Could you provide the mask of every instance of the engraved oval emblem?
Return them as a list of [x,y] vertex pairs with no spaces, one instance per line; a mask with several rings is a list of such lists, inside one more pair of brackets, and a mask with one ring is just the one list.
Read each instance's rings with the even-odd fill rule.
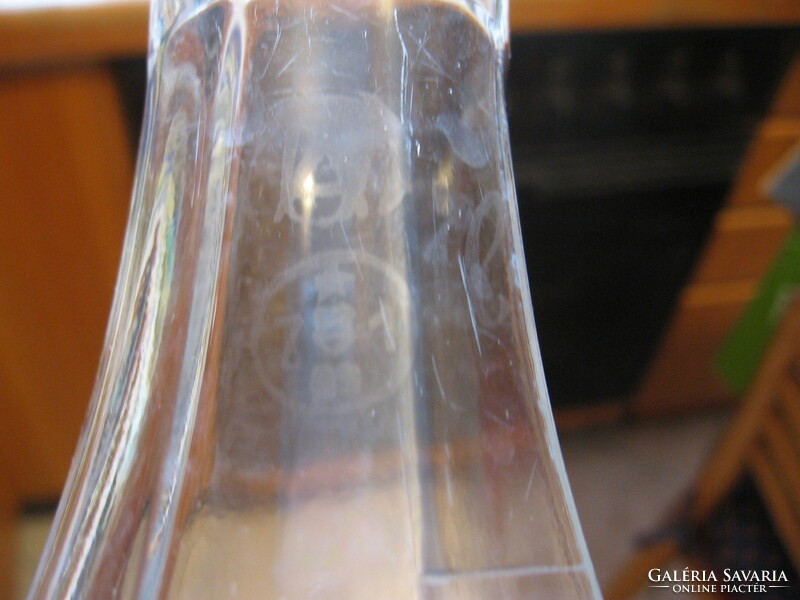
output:
[[311,410],[314,414],[339,413],[369,406],[385,398],[396,390],[409,370],[409,291],[404,278],[388,264],[372,255],[345,251],[333,251],[314,255],[280,273],[258,302],[263,309],[264,327],[252,333],[251,344],[256,368],[265,387],[278,397],[303,410]]

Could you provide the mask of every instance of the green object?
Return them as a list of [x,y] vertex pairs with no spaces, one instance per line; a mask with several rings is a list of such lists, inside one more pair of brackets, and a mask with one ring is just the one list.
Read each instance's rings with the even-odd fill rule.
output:
[[764,279],[758,292],[726,339],[717,357],[716,365],[719,373],[730,388],[739,395],[745,392],[757,370],[763,354],[770,342],[774,332],[789,302],[800,288],[800,229],[795,229],[789,236],[772,267]]

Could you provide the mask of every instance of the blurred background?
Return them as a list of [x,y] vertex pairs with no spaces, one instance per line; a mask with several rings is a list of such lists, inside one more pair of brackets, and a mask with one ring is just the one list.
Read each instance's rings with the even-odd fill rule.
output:
[[[608,587],[646,534],[664,535],[662,515],[690,484],[738,407],[750,376],[736,376],[736,357],[756,365],[772,331],[730,342],[792,239],[793,213],[773,200],[767,186],[800,142],[800,2],[783,0],[511,0],[512,40],[507,96],[521,219],[540,343],[571,482],[601,584]],[[71,460],[95,376],[124,233],[144,99],[147,3],[116,0],[74,3],[7,0],[0,7],[0,598],[21,597],[34,568]],[[717,516],[730,526],[740,512],[748,519],[757,569],[776,563],[791,568],[792,548],[758,486],[745,481],[729,493]],[[788,509],[800,525],[800,504]]]

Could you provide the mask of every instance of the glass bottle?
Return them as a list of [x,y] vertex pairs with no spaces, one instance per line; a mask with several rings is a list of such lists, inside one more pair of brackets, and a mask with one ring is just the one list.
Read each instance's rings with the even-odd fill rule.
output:
[[513,183],[501,80],[509,36],[506,2],[389,0],[157,0],[152,9],[148,97],[132,208],[110,325],[88,420],[30,599],[450,600],[577,599],[600,598],[574,509],[556,438],[535,337]]

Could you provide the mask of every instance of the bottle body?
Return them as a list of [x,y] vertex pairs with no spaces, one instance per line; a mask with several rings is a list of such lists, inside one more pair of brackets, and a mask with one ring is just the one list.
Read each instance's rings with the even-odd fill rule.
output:
[[343,600],[597,598],[599,594],[566,483],[538,356],[518,224],[502,95],[503,17],[479,6],[444,3],[241,2],[232,0],[178,10],[162,30],[151,59],[148,107],[125,254],[93,407],[53,534],[30,598],[308,599]]

